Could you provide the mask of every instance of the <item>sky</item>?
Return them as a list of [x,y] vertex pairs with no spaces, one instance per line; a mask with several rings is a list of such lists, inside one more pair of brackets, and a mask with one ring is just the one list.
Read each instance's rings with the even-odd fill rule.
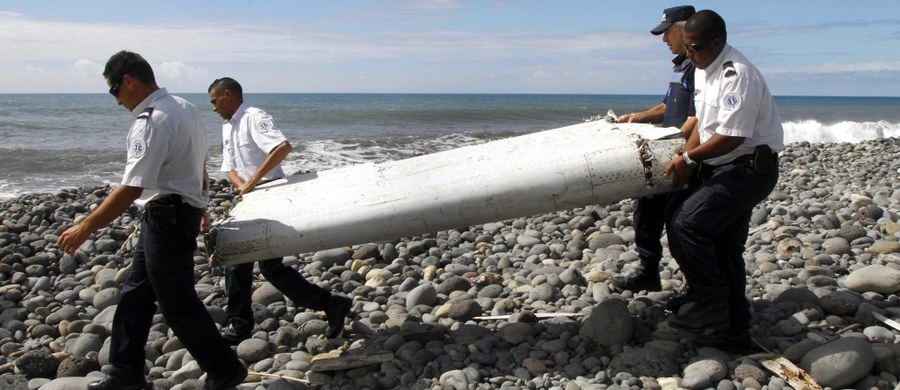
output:
[[728,41],[760,68],[774,95],[839,96],[900,96],[900,1],[784,0],[667,2],[646,0],[636,1],[429,0],[417,1],[371,0],[313,1],[291,0],[141,1],[123,0],[0,0],[0,93],[102,93],[108,89],[101,75],[106,59],[122,48],[140,53],[153,65],[159,85],[178,93],[205,93],[213,79],[226,76],[237,79],[248,93],[526,93],[575,94],[664,94],[671,69],[671,54],[660,37],[648,32],[659,23],[664,8],[685,4],[718,12],[727,23]]

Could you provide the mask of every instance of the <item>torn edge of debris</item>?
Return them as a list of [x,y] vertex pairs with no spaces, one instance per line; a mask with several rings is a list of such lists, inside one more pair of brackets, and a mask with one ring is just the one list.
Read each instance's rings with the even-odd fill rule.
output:
[[655,158],[652,153],[649,146],[648,140],[640,136],[635,142],[638,150],[640,160],[643,170],[645,184],[647,188],[651,188],[654,186],[652,182],[653,174],[652,167],[653,161]]

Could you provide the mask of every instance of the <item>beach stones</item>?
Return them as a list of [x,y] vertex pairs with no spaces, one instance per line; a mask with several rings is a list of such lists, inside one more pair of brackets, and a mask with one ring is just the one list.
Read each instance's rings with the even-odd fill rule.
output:
[[621,372],[629,373],[635,376],[666,377],[678,374],[680,369],[676,356],[665,353],[661,353],[657,349],[645,347],[624,352],[615,356],[610,362],[607,371],[612,377]]
[[886,267],[882,265],[875,264],[856,270],[846,277],[844,284],[847,288],[853,291],[860,292],[895,293],[900,291],[900,270]]
[[51,378],[55,376],[60,363],[46,350],[35,350],[24,353],[15,360],[15,367],[18,372],[29,378]]
[[[354,299],[354,315],[342,339],[325,339],[321,311],[297,306],[255,273],[253,336],[234,348],[252,371],[307,380],[337,388],[527,388],[531,389],[648,388],[787,389],[788,382],[760,368],[759,357],[731,355],[711,348],[697,348],[688,337],[667,327],[664,304],[687,289],[677,261],[670,256],[666,238],[659,271],[663,292],[621,292],[611,287],[610,277],[637,269],[631,199],[610,205],[598,205],[434,232],[394,240],[284,257],[284,263],[302,273],[309,282]],[[900,142],[888,140],[863,144],[788,144],[781,160],[782,175],[775,191],[754,210],[744,258],[747,265],[747,297],[754,307],[749,329],[755,342],[805,367],[834,388],[895,388],[900,374],[900,332],[875,319],[875,312],[898,321],[900,301],[897,289],[900,188],[890,180],[900,168],[900,160],[877,157],[900,155]],[[129,272],[133,242],[117,254],[101,253],[122,244],[141,218],[134,209],[94,237],[89,252],[61,255],[53,245],[66,223],[83,218],[108,191],[85,189],[19,197],[0,204],[0,360],[11,364],[0,378],[0,388],[15,378],[33,388],[82,388],[109,370],[110,329],[122,284]],[[159,388],[202,388],[202,371],[158,313],[146,344],[147,378]],[[198,293],[218,326],[224,324],[226,300],[221,268],[207,267],[202,244],[195,257]],[[225,212],[233,196],[224,180],[215,182],[211,211]],[[249,378],[245,388],[287,388],[287,381],[261,375]],[[311,360],[328,351],[337,354],[335,370],[313,373]],[[346,355],[361,352],[368,358],[384,356],[378,363],[357,366]],[[13,375],[20,365],[36,377]],[[40,367],[53,365],[53,359],[62,361],[54,372]]]
[[599,303],[591,312],[582,324],[579,333],[584,338],[607,347],[626,344],[632,337],[634,329],[632,325],[631,316],[625,301],[621,299],[612,298]]
[[811,350],[804,356],[799,365],[803,369],[821,385],[836,388],[842,388],[852,384],[865,376],[873,367],[875,360],[875,356],[868,342],[864,339],[856,337],[845,337]]

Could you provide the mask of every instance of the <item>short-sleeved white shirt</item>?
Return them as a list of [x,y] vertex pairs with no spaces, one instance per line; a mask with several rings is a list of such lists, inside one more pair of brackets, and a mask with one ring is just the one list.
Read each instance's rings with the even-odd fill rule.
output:
[[131,111],[135,118],[127,138],[127,160],[122,185],[144,188],[144,191],[136,203],[141,204],[146,201],[172,194],[180,195],[184,201],[195,207],[205,208],[208,202],[208,195],[203,190],[204,170],[208,155],[207,135],[199,112],[195,106],[186,100],[169,94],[164,88],[158,88]]
[[[264,162],[270,152],[277,146],[286,140],[282,133],[274,124],[272,117],[261,109],[250,107],[242,103],[230,120],[224,122],[222,128],[222,146],[223,160],[221,171],[228,172],[233,170],[244,180],[249,179]],[[265,174],[262,180],[272,180],[284,177],[284,172],[280,164]]]
[[703,161],[714,166],[727,163],[742,155],[752,153],[756,146],[764,144],[776,152],[783,148],[783,129],[779,113],[764,79],[757,68],[738,50],[726,45],[716,60],[704,69],[697,69],[695,76],[695,103],[701,143],[705,143],[716,133],[728,136],[744,137],[745,141],[734,150],[724,155]]

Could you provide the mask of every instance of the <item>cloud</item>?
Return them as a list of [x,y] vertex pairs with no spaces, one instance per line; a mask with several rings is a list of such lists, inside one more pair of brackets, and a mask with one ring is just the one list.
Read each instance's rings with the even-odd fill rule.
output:
[[75,74],[79,77],[94,79],[97,79],[103,72],[103,66],[90,60],[84,59],[80,59],[75,62],[73,66]]
[[208,73],[203,69],[189,66],[181,61],[174,61],[170,62],[163,62],[157,69],[157,71],[161,77],[172,79],[192,78],[205,75]]
[[830,63],[797,67],[773,67],[764,69],[764,73],[783,74],[799,73],[802,74],[837,74],[860,73],[885,72],[895,72],[900,71],[900,61],[873,61],[869,62],[843,63]]
[[396,6],[398,7],[408,9],[430,10],[428,11],[437,10],[460,9],[466,8],[467,5],[463,2],[455,0],[420,0],[416,1],[410,2],[403,1]]
[[[149,25],[135,24],[61,22],[29,19],[20,14],[0,14],[0,31],[17,31],[0,35],[0,52],[17,53],[17,56],[3,56],[0,62],[37,61],[55,61],[80,58],[102,63],[115,51],[125,49],[137,51],[152,63],[181,61],[185,63],[204,62],[285,62],[311,64],[323,64],[354,60],[379,60],[411,56],[429,56],[436,59],[460,56],[485,60],[508,58],[515,51],[573,54],[606,51],[609,56],[615,49],[631,49],[652,44],[646,37],[622,32],[571,34],[538,34],[526,31],[476,32],[434,29],[426,31],[391,31],[379,33],[342,33],[307,31],[298,26],[251,23],[211,23],[205,22]],[[458,7],[463,5],[455,1],[436,1],[417,3],[419,7],[438,8]],[[121,47],[122,37],[128,37],[129,47]],[[240,44],[235,44],[235,37],[240,37]]]

